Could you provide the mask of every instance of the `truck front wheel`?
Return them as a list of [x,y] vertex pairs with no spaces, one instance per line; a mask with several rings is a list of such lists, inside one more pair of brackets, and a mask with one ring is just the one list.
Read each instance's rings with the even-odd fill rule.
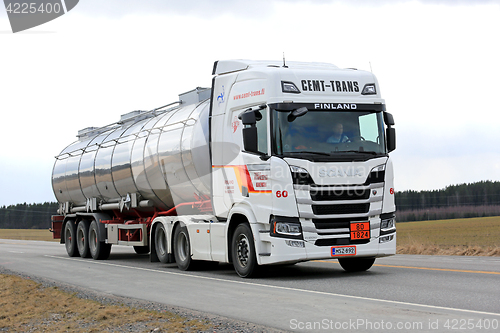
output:
[[371,268],[375,261],[375,258],[339,258],[338,260],[343,269],[348,272],[358,272],[365,271]]
[[255,247],[253,240],[253,235],[249,225],[244,223],[237,226],[234,232],[231,247],[232,245],[231,252],[233,265],[238,275],[245,278],[254,276],[257,272],[258,264],[257,264]]
[[98,260],[103,260],[108,258],[110,254],[111,244],[107,244],[99,241],[99,227],[95,219],[90,225],[88,238],[89,242],[89,247],[92,258]]
[[77,248],[76,233],[76,228],[75,221],[71,220],[68,220],[65,225],[64,230],[64,236],[65,246],[67,253],[70,257],[75,257],[79,255]]

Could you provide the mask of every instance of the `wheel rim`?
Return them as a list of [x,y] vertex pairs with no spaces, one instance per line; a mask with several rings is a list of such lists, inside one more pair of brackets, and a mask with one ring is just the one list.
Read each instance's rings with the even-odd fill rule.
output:
[[242,234],[238,236],[237,245],[237,258],[238,262],[241,267],[246,267],[248,263],[249,257],[249,248],[250,244],[248,238],[243,234]]
[[165,232],[162,227],[157,230],[156,237],[157,252],[163,257],[166,253],[166,237]]
[[189,249],[189,245],[187,239],[187,238],[184,232],[181,232],[178,237],[177,242],[178,255],[180,260],[184,262],[188,257]]

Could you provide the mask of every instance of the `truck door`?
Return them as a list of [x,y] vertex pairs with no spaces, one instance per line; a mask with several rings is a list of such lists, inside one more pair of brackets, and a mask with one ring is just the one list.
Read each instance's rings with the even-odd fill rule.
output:
[[270,123],[269,119],[268,108],[265,108],[258,111],[258,115],[256,124],[257,132],[258,152],[245,152],[242,144],[242,153],[244,169],[246,169],[247,185],[247,190],[246,197],[253,209],[255,215],[258,222],[268,222],[270,212],[272,208],[272,194],[271,171],[270,148]]

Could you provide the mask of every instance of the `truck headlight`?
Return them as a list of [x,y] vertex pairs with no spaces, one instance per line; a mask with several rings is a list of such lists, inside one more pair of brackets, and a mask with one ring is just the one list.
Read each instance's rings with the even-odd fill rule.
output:
[[387,219],[389,220],[385,220],[381,221],[381,228],[382,230],[389,229],[393,229],[395,225],[395,223],[394,219]]
[[295,239],[303,239],[302,230],[300,222],[298,218],[286,217],[275,216],[271,218],[271,222],[270,235],[274,237],[288,238]]
[[383,214],[380,216],[381,220],[380,229],[380,236],[381,236],[393,233],[396,231],[395,217],[395,213],[389,213],[387,214]]
[[291,172],[292,172],[292,176],[293,184],[298,185],[309,185],[314,184],[314,182],[306,169],[296,166],[290,166]]

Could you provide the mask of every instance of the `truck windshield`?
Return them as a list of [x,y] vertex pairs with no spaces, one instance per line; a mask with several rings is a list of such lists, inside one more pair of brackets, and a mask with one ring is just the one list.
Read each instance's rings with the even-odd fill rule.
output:
[[356,111],[311,110],[299,117],[292,117],[290,111],[272,110],[273,138],[273,153],[287,157],[307,158],[315,160],[356,159],[361,158],[365,159],[386,154],[383,120],[382,112]]

